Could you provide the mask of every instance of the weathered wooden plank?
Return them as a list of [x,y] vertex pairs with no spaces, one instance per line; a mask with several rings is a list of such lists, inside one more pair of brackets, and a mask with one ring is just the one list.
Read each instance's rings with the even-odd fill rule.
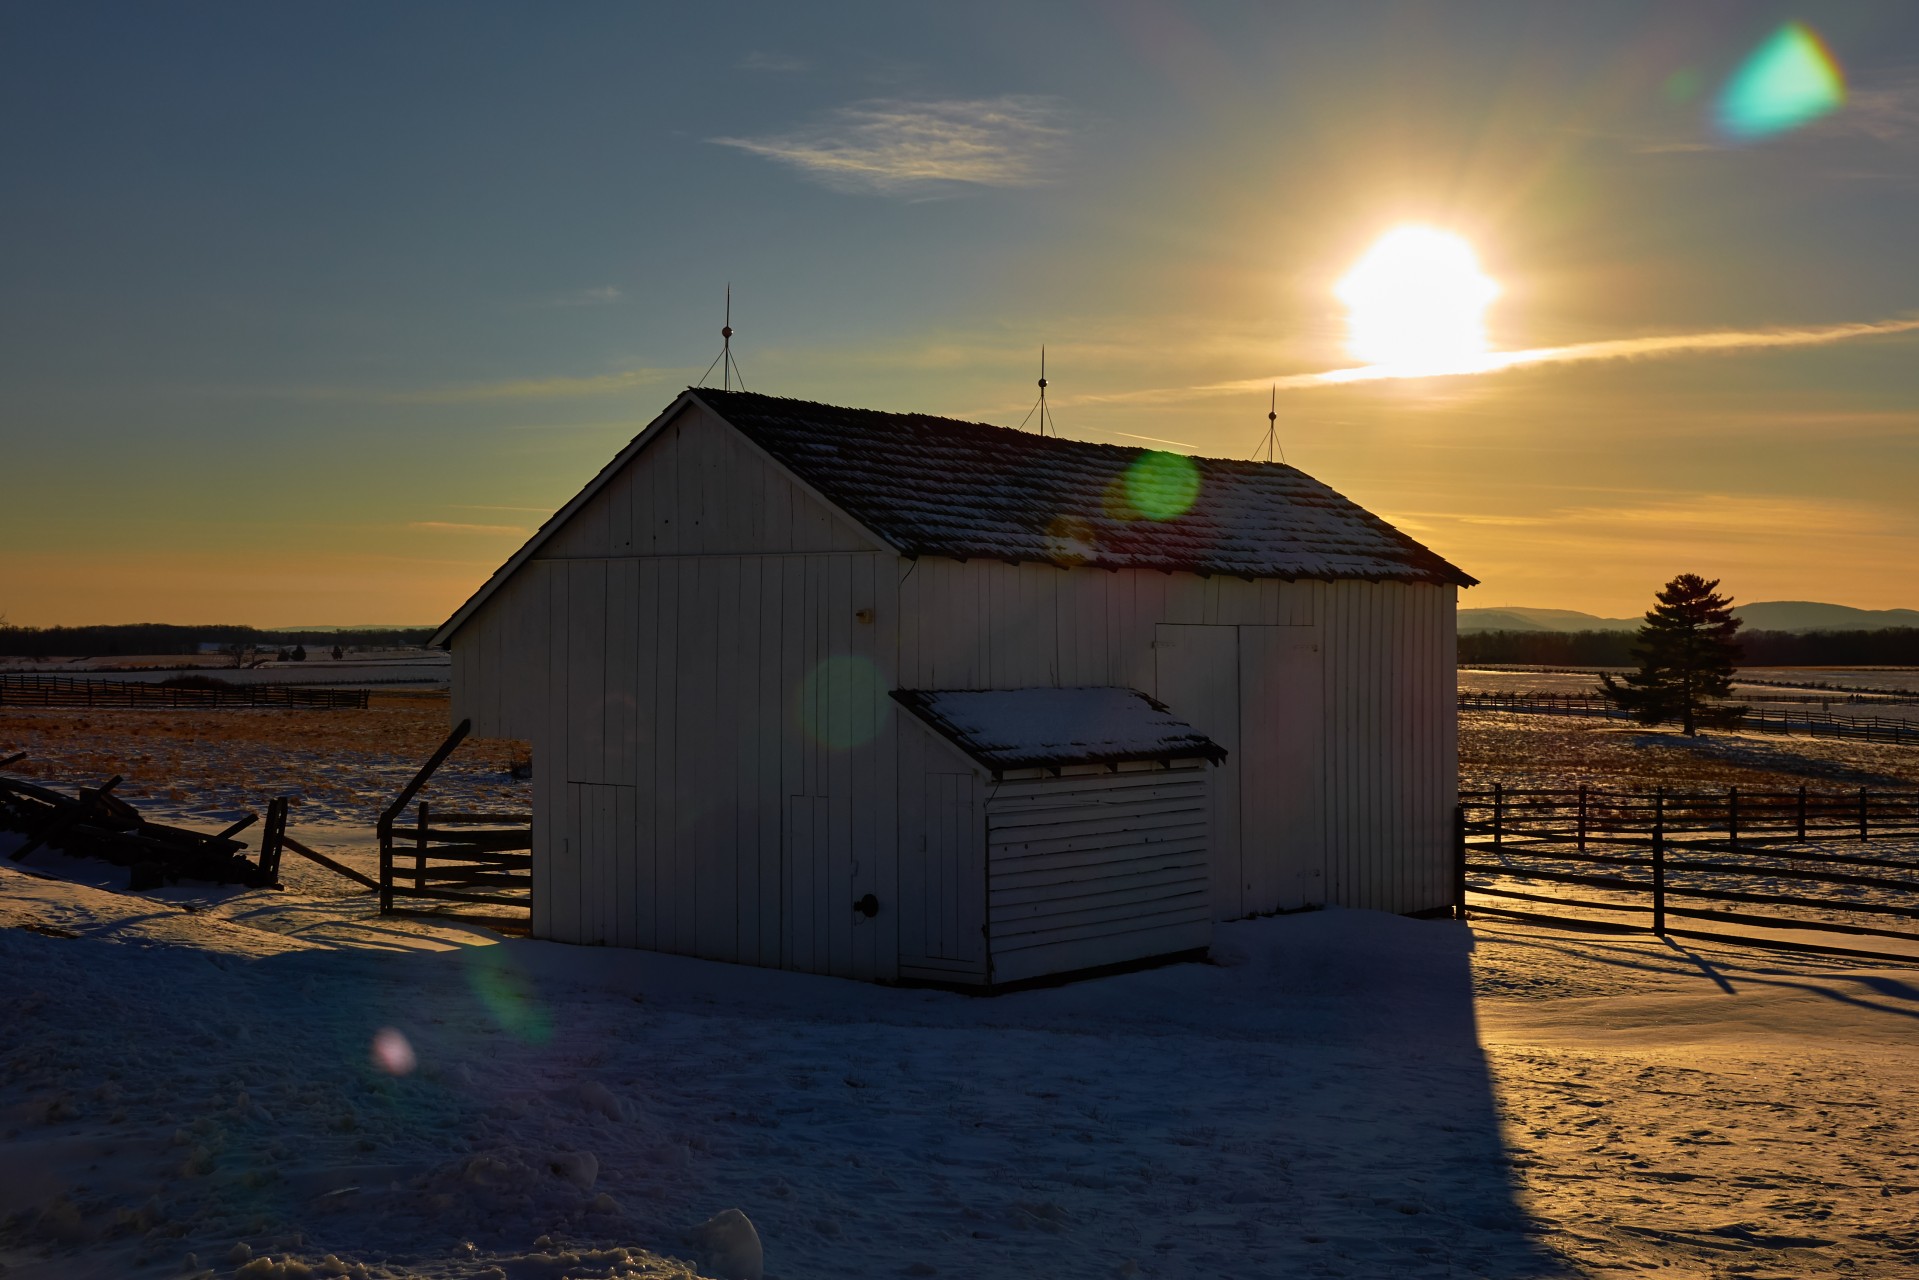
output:
[[1189,891],[1168,894],[1148,903],[1129,902],[1111,905],[1097,905],[1073,910],[1055,909],[1042,912],[1029,908],[1010,908],[1006,914],[995,911],[993,929],[996,958],[1004,952],[1039,939],[1062,940],[1071,936],[1091,936],[1098,933],[1136,930],[1170,922],[1190,920],[1206,909],[1207,894],[1203,885],[1194,885]]

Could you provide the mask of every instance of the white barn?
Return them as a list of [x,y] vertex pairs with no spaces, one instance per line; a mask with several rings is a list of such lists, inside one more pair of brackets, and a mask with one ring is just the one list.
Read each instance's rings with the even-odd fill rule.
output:
[[533,924],[536,936],[879,980],[919,979],[982,987],[1203,948],[1215,921],[1327,903],[1421,913],[1450,903],[1450,817],[1456,794],[1454,651],[1456,592],[1474,579],[1296,468],[1084,443],[928,416],[855,410],[741,392],[684,392],[471,597],[433,638],[454,656],[452,716],[483,736],[529,739],[536,753]]

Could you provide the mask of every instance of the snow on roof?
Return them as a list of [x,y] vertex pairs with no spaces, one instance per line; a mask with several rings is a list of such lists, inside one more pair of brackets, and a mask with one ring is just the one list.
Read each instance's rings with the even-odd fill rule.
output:
[[985,424],[924,415],[852,409],[746,392],[695,389],[689,392],[841,509],[903,553],[1112,568],[1150,568],[1259,578],[1392,580],[1473,585],[1476,580],[1388,524],[1302,472],[1284,464],[1202,458],[1038,435]]
[[1226,751],[1142,693],[1122,686],[979,691],[897,690],[891,695],[973,758],[993,770],[1191,758],[1224,759]]

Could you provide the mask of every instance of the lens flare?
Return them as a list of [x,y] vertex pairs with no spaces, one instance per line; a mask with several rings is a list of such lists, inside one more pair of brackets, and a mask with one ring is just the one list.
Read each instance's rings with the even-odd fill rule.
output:
[[391,1075],[403,1076],[411,1073],[417,1067],[417,1058],[409,1042],[402,1032],[392,1027],[378,1029],[373,1038],[370,1051],[370,1059],[373,1065]]
[[1338,284],[1334,294],[1349,308],[1349,351],[1372,365],[1412,371],[1424,369],[1439,373],[1484,356],[1488,349],[1484,317],[1487,308],[1500,291],[1497,283],[1483,274],[1471,246],[1458,236],[1426,226],[1403,226],[1385,234]]
[[846,749],[869,742],[879,731],[891,706],[879,668],[864,656],[843,654],[824,659],[806,675],[798,692],[801,724],[816,741],[834,749]]
[[1151,520],[1164,521],[1183,515],[1192,507],[1199,493],[1201,481],[1198,469],[1191,459],[1182,455],[1159,451],[1146,451],[1128,467],[1123,476],[1124,497],[1132,510]]
[[505,946],[472,948],[469,963],[469,982],[476,996],[501,1028],[523,1042],[538,1045],[547,1043],[554,1034],[551,1019],[540,1003],[529,978],[505,954]]
[[1723,89],[1718,105],[1718,123],[1727,134],[1737,139],[1756,139],[1795,129],[1829,113],[1845,103],[1845,85],[1842,70],[1819,36],[1803,23],[1793,22],[1780,28],[1748,58]]

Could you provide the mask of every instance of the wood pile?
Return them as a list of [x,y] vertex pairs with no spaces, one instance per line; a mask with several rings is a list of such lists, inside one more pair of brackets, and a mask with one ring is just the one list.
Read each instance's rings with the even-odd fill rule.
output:
[[[97,788],[80,787],[76,796],[0,774],[0,828],[24,834],[28,840],[10,855],[16,863],[44,845],[77,856],[97,858],[132,868],[131,889],[151,888],[183,879],[276,888],[277,858],[262,850],[266,867],[242,854],[247,845],[234,837],[258,820],[253,813],[221,831],[211,833],[146,821],[132,805],[111,794],[122,779],[117,775]],[[0,768],[18,762],[20,755],[0,761]]]

